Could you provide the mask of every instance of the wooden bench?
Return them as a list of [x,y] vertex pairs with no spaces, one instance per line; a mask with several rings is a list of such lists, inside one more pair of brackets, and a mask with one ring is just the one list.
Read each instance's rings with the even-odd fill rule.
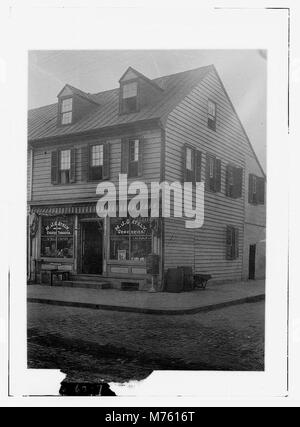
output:
[[197,273],[199,274],[194,274],[194,289],[198,288],[203,289],[205,289],[207,285],[208,280],[209,280],[213,277],[209,274],[205,274]]

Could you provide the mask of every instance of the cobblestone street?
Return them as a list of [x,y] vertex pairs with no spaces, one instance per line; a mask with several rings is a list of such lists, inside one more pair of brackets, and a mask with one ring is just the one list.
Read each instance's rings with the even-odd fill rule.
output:
[[52,306],[33,303],[28,304],[28,368],[38,368],[59,369],[68,374],[68,379],[77,380],[88,380],[123,381],[131,379],[141,379],[147,376],[155,369],[230,370],[264,370],[264,302],[255,302],[216,310],[206,313],[178,316],[142,314]]

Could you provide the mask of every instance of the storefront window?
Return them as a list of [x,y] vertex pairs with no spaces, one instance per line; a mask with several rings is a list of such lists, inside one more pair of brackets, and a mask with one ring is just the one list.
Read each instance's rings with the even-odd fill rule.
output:
[[110,258],[113,260],[120,260],[145,261],[146,257],[152,251],[152,235],[149,218],[111,218],[110,229]]
[[71,217],[42,217],[41,244],[41,257],[60,258],[73,258],[73,241],[74,219]]

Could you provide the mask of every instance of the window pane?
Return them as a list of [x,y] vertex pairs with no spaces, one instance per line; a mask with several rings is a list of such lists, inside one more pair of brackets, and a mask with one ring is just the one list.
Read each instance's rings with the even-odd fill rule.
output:
[[61,111],[62,113],[67,112],[73,111],[72,110],[72,98],[70,98],[62,100]]
[[60,153],[60,170],[69,170],[70,168],[70,150],[62,150]]
[[210,100],[208,100],[208,113],[210,117],[211,115],[214,119],[216,115],[216,104]]
[[191,170],[192,170],[192,152],[190,148],[186,148],[186,169]]
[[123,99],[135,97],[137,96],[137,83],[135,82],[131,83],[130,83],[123,85]]
[[210,178],[213,178],[214,176],[214,159],[210,158],[209,161],[209,170]]
[[149,236],[133,236],[131,239],[131,255],[130,259],[132,260],[145,261],[146,257],[151,253],[152,246],[151,237]]
[[68,124],[72,122],[72,112],[66,112],[68,113],[63,113],[62,116],[62,124]]
[[97,146],[92,146],[92,166],[103,166],[103,145],[95,145]]
[[110,259],[118,260],[122,261],[123,260],[128,260],[129,258],[129,237],[122,236],[124,237],[112,237],[110,241]]
[[42,237],[41,242],[41,256],[48,257],[56,257],[56,237]]
[[57,242],[57,257],[60,258],[72,258],[73,256],[73,238],[63,237],[58,237]]
[[138,161],[139,159],[139,140],[132,140],[134,141],[130,141],[130,161]]

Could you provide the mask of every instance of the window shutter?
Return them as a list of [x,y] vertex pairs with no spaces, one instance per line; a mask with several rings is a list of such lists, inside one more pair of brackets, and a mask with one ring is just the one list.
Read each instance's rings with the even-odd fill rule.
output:
[[231,196],[230,191],[229,183],[229,179],[232,168],[230,165],[227,165],[226,170],[226,185],[225,192],[226,196],[230,197]]
[[89,145],[81,147],[81,158],[82,176],[82,181],[88,181],[89,179],[89,175],[90,157],[90,146]]
[[124,138],[121,141],[121,173],[128,174],[129,158],[129,140]]
[[201,175],[202,157],[202,152],[198,151],[200,150],[195,150],[195,178],[196,182],[200,182],[201,180]]
[[186,152],[187,146],[184,144],[182,148],[182,181],[183,183],[187,181],[187,177],[186,160]]
[[258,203],[263,204],[264,204],[265,194],[265,182],[264,178],[259,178],[258,176],[257,181],[257,199]]
[[139,152],[138,169],[138,176],[142,176],[143,174],[143,167],[144,149],[144,141],[141,137],[139,140]]
[[235,259],[239,257],[239,230],[240,229],[236,228],[234,230],[234,257]]
[[70,183],[74,183],[76,180],[76,149],[74,148],[72,149],[71,150],[71,155],[70,172]]
[[58,184],[58,179],[59,155],[58,150],[54,150],[56,151],[52,151],[51,156],[51,183],[54,184]]
[[232,259],[233,239],[233,230],[231,226],[227,226],[226,231],[226,258],[227,260],[231,260]]
[[110,173],[110,145],[109,143],[105,143],[103,146],[103,169],[102,178],[105,179],[109,179]]
[[206,158],[205,175],[205,188],[206,190],[210,190],[210,159],[211,157],[207,154],[206,153]]
[[220,192],[221,190],[221,160],[219,159],[215,159],[215,190],[216,192]]
[[248,201],[249,203],[253,203],[253,175],[251,174],[249,174],[248,189]]
[[239,198],[242,196],[242,192],[243,174],[243,169],[241,168],[234,168],[234,196],[235,198]]

